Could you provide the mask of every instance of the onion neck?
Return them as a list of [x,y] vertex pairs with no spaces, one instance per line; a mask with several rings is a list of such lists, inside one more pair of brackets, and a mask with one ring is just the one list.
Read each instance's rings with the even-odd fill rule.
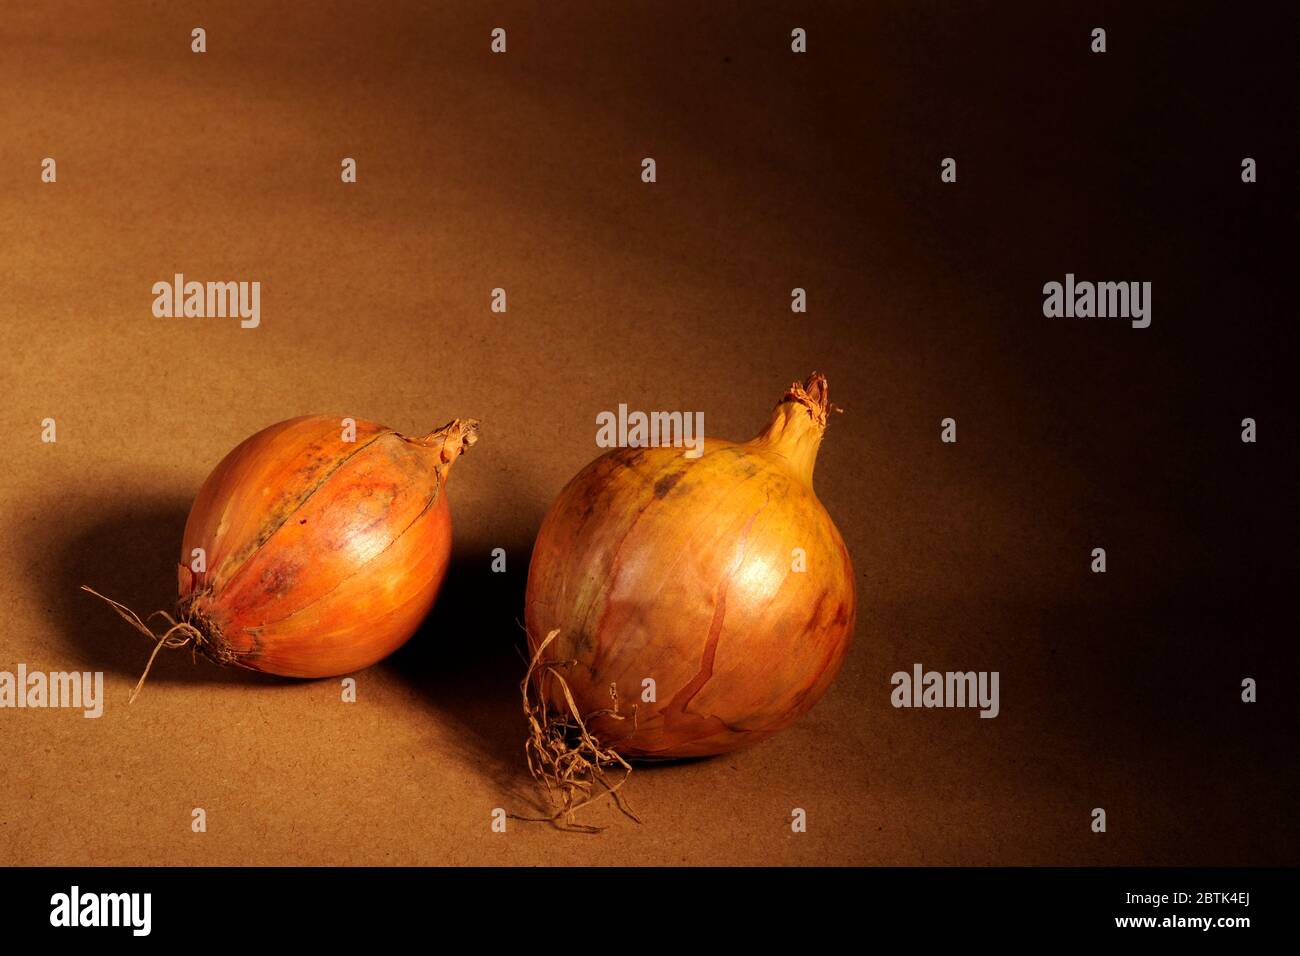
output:
[[405,440],[436,450],[439,456],[438,470],[441,478],[445,481],[452,465],[466,449],[477,442],[480,422],[474,419],[455,419],[425,436],[417,438],[409,438]]
[[766,427],[749,444],[775,451],[787,459],[796,473],[810,486],[817,454],[828,424],[829,414],[834,407],[829,403],[827,381],[824,375],[814,372],[803,384],[793,383],[783,396]]

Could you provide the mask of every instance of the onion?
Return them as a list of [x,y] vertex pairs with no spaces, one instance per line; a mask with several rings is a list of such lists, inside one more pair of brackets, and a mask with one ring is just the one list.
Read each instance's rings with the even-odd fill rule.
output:
[[702,455],[694,459],[673,447],[616,449],[595,460],[566,485],[542,523],[529,570],[525,615],[532,665],[522,688],[533,731],[527,750],[534,772],[563,787],[572,773],[597,769],[612,758],[679,758],[725,753],[769,737],[806,713],[827,689],[844,658],[855,624],[854,574],[844,541],[811,487],[814,464],[830,412],[825,376],[814,373],[804,385],[792,384],[760,434],[746,444],[706,438]]
[[128,608],[109,601],[124,618],[158,642],[156,649],[191,645],[215,662],[283,676],[311,678],[346,674],[377,662],[407,642],[432,606],[448,567],[452,526],[444,487],[451,464],[477,439],[478,422],[458,419],[424,437],[410,438],[377,424],[314,415],[282,422],[255,434],[230,452],[206,479],[192,507],[182,539],[177,615],[158,612],[171,626],[156,634]]

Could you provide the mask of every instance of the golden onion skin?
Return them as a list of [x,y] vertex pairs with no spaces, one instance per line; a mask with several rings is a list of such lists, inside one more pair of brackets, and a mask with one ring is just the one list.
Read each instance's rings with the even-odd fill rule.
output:
[[[627,448],[606,453],[582,470],[563,490],[542,524],[531,561],[526,598],[526,622],[532,651],[553,629],[560,632],[541,657],[559,666],[583,718],[611,706],[610,686],[617,688],[619,713],[629,716],[635,704],[636,721],[597,717],[590,724],[602,742],[629,758],[659,758],[716,755],[760,741],[794,722],[822,696],[842,664],[855,624],[854,573],[844,541],[811,487],[812,469],[829,409],[824,378],[814,375],[805,386],[793,385],[765,431],[749,444],[707,438],[700,458],[686,458],[681,448]],[[538,683],[553,713],[568,712],[556,680]],[[795,548],[806,554],[806,572],[793,571]],[[645,679],[654,680],[656,701],[642,700]]]
[[[423,438],[410,438],[373,423],[356,421],[356,442],[343,441],[342,417],[312,416],[279,423],[254,435],[230,452],[205,481],[192,508],[182,540],[178,616],[201,631],[200,649],[217,662],[290,677],[336,676],[364,668],[393,652],[410,638],[433,604],[446,573],[451,549],[451,518],[444,487],[450,463],[477,438],[477,422],[458,420]],[[190,569],[195,548],[204,549],[206,568],[197,574]]]

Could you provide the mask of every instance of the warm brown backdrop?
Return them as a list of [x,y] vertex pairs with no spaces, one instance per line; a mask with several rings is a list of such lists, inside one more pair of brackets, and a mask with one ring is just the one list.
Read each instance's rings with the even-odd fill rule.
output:
[[[1295,300],[1285,284],[1294,246],[1294,60],[1286,29],[1235,6],[925,4],[596,4],[89,3],[17,5],[0,16],[0,320],[4,359],[0,669],[105,669],[107,714],[96,722],[65,711],[0,711],[0,864],[1297,863],[1292,633],[1294,405],[1284,395]],[[833,690],[801,724],[746,753],[636,773],[629,792],[644,826],[598,811],[605,833],[582,837],[522,824],[492,835],[490,809],[526,810],[515,649],[530,539],[563,481],[594,455],[595,412],[618,406],[703,410],[712,435],[750,435],[788,381],[822,369],[841,405],[818,464],[817,488],[856,558],[861,607],[855,645]],[[331,411],[423,431],[455,415],[481,416],[485,436],[452,478],[456,564],[428,627],[398,656],[359,675],[360,702],[340,704],[338,682],[290,683],[223,671],[180,653],[161,660],[141,700],[125,706],[148,646],[76,587],[84,581],[143,610],[169,606],[184,514],[204,475],[233,444],[272,421]],[[1153,327],[1042,318],[1040,286],[1070,270],[1082,278],[1153,281]],[[262,328],[246,332],[232,320],[152,319],[150,285],[175,273],[263,282]],[[888,676],[913,664],[1002,672],[1002,715],[891,709]],[[1110,53],[1088,53],[1088,31],[1107,27]],[[1260,681],[1259,704],[1237,701],[1243,675]],[[809,290],[809,315],[789,313],[791,287]],[[1106,546],[1110,573],[1089,574],[1088,552]],[[1260,420],[1258,445],[1237,440],[1244,415]],[[489,551],[508,549],[510,574],[489,574]],[[506,56],[487,52],[492,27],[509,29]],[[808,29],[810,53],[789,53],[791,27]],[[942,417],[958,419],[958,445],[938,443]],[[1260,183],[1239,182],[1241,157],[1259,160]],[[358,159],[359,183],[339,183],[341,157]],[[487,311],[494,286],[508,289],[508,315]],[[809,811],[809,833],[789,833],[791,807]],[[639,182],[641,157],[658,159],[659,183]],[[942,157],[958,159],[958,184],[938,182]],[[58,445],[38,442],[43,417],[58,419]],[[58,184],[38,181],[42,157],[58,159]],[[193,806],[208,809],[209,833],[189,832]],[[189,52],[190,29],[208,30],[208,53]],[[1088,831],[1094,806],[1110,814],[1105,836]]]

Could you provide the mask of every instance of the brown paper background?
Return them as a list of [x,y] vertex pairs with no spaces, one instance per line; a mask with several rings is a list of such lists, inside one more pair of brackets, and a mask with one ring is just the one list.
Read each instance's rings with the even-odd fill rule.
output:
[[[0,326],[4,352],[0,668],[105,670],[107,713],[0,710],[0,864],[1120,864],[1296,862],[1293,615],[1282,572],[1294,570],[1294,403],[1284,399],[1295,299],[1284,282],[1294,249],[1294,61],[1279,23],[1231,7],[1020,4],[248,4],[16,4],[0,17]],[[513,822],[504,836],[489,831],[493,807],[527,812],[533,792],[522,766],[517,645],[530,540],[564,481],[596,454],[594,414],[618,407],[703,410],[710,435],[752,435],[789,380],[823,370],[840,405],[817,466],[817,491],[843,532],[859,573],[859,624],[850,657],[832,690],[804,721],[768,742],[724,758],[638,770],[627,790],[643,826],[598,808],[595,837]],[[180,531],[197,486],[229,447],[271,422],[311,412],[348,414],[416,432],[465,414],[483,418],[484,436],[452,477],[456,563],[426,628],[397,656],[358,675],[359,702],[339,703],[339,681],[281,682],[163,654],[141,699],[125,704],[149,646],[77,587],[85,582],[141,610],[171,607]],[[1000,671],[1002,715],[892,709],[888,675],[912,666]],[[193,279],[262,281],[262,327],[248,331],[225,319],[153,319],[151,284],[178,271]],[[1153,282],[1153,324],[1042,318],[1041,285],[1065,275]],[[1110,53],[1089,54],[1088,31],[1107,27]],[[487,52],[492,27],[508,28],[508,54]],[[808,29],[809,54],[789,53],[791,27]],[[339,183],[341,157],[358,159],[359,183]],[[509,573],[488,573],[491,548],[507,548]],[[1259,704],[1238,701],[1243,676],[1259,680]],[[792,287],[808,289],[809,314],[790,314]],[[1094,546],[1108,548],[1108,574],[1088,573]],[[1258,159],[1260,182],[1240,183],[1241,157]],[[657,158],[659,183],[639,182],[641,157]],[[1245,415],[1260,421],[1257,445],[1238,440]],[[939,183],[942,157],[958,159],[958,183]],[[938,442],[944,416],[958,420],[958,444]],[[58,444],[38,440],[43,417],[58,419]],[[495,286],[508,290],[508,314],[487,310]],[[189,52],[193,26],[207,28],[208,53]],[[42,157],[57,158],[58,183],[40,183]],[[808,833],[790,833],[791,808],[807,809]],[[190,832],[191,808],[207,809],[208,833]],[[1108,810],[1107,834],[1088,829],[1097,806]]]

